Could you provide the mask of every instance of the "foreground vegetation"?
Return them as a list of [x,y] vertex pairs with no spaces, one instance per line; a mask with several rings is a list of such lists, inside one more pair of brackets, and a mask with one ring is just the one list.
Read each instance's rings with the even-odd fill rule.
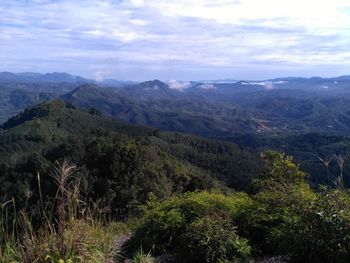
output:
[[[174,262],[252,262],[263,256],[281,255],[290,262],[348,262],[350,255],[350,193],[344,190],[324,188],[317,192],[311,189],[306,180],[306,176],[288,156],[275,152],[265,152],[264,157],[264,168],[258,178],[253,180],[248,193],[240,192],[225,194],[216,191],[199,191],[191,192],[158,201],[154,194],[149,193],[146,203],[139,206],[139,217],[130,217],[126,220],[117,222],[111,217],[113,213],[105,207],[99,207],[97,202],[89,204],[81,200],[80,185],[81,177],[74,173],[75,167],[65,162],[52,167],[51,177],[56,184],[57,191],[54,200],[40,200],[37,204],[39,215],[35,220],[31,213],[25,209],[17,210],[14,199],[2,205],[1,237],[2,241],[0,262],[122,262],[126,258],[131,258],[135,262],[157,262],[155,257],[166,255]],[[119,245],[114,242],[131,231],[131,238]],[[40,186],[40,174],[37,179]]]
[[250,194],[240,193],[225,195],[219,193],[197,192],[177,197],[158,203],[151,203],[141,225],[127,245],[128,251],[133,251],[141,245],[156,255],[166,253],[175,254],[180,262],[245,262],[265,255],[283,255],[292,262],[348,262],[350,255],[349,243],[350,239],[350,196],[348,192],[334,189],[324,189],[320,192],[313,191],[305,181],[305,174],[293,163],[291,158],[277,152],[266,152],[265,157],[265,169],[259,178],[253,181]]
[[6,122],[0,132],[0,188],[1,196],[0,219],[0,262],[34,262],[41,263],[102,262],[111,263],[129,260],[137,262],[258,262],[262,258],[278,255],[291,262],[348,262],[350,258],[350,193],[344,186],[347,174],[341,170],[335,184],[328,186],[310,186],[307,174],[303,172],[291,157],[279,152],[267,151],[260,157],[233,144],[173,133],[163,133],[151,128],[126,125],[100,116],[97,110],[82,111],[69,104],[57,101],[33,107]]
[[[73,174],[75,167],[65,162],[61,164],[56,164],[52,169],[51,176],[57,187],[57,191],[54,199],[50,200],[43,200],[42,197],[40,175],[38,174],[38,182],[40,199],[34,208],[38,210],[39,216],[33,216],[33,211],[28,211],[26,207],[20,210],[16,209],[15,198],[3,204],[1,208],[0,235],[1,240],[0,255],[0,262],[7,263],[22,262],[20,263],[39,262],[65,263],[76,262],[107,262],[107,260],[114,257],[115,250],[113,246],[113,242],[116,235],[120,235],[129,232],[127,224],[114,222],[107,219],[103,210],[99,207],[97,203],[91,204],[87,204],[80,200],[80,179]],[[31,193],[27,193],[28,201],[31,197]]]

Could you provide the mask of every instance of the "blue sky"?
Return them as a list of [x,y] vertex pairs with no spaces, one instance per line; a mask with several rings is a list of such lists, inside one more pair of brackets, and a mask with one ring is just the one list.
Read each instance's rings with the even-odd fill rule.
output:
[[175,0],[43,0],[0,0],[0,71],[25,72],[66,72],[96,79],[110,78],[138,80],[155,79],[167,80],[171,79],[190,80],[231,78],[236,79],[264,79],[283,76],[332,76],[350,74],[350,1],[337,0]]

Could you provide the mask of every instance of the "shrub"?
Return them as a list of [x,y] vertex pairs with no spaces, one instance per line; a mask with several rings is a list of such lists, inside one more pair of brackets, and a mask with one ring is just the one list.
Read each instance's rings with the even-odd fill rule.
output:
[[279,241],[281,251],[290,255],[294,262],[349,262],[350,256],[350,197],[348,193],[337,191],[330,191],[332,192],[323,193],[319,195],[316,201],[298,211],[297,215],[275,230],[273,234],[277,241]]
[[186,232],[183,236],[180,246],[184,246],[181,250],[182,262],[215,262],[227,260],[233,260],[244,259],[248,257],[250,253],[250,247],[247,240],[239,237],[236,231],[236,227],[233,226],[229,216],[225,211],[215,210],[211,210],[202,217],[195,220],[189,225]]
[[218,258],[222,259],[243,258],[249,255],[250,249],[247,241],[238,235],[239,231],[235,225],[235,220],[239,220],[252,204],[252,200],[245,194],[239,193],[228,196],[219,193],[199,192],[187,194],[153,205],[153,209],[146,213],[143,223],[136,231],[132,239],[128,242],[126,247],[130,252],[135,251],[141,246],[147,251],[151,250],[156,255],[165,253],[176,254],[184,261],[197,262],[215,262]]
[[290,257],[293,262],[349,262],[350,258],[350,197],[348,192],[325,190],[315,194],[305,180],[306,175],[293,163],[291,158],[280,153],[268,152],[265,156],[265,168],[260,178],[254,182],[256,192],[253,198],[256,202],[256,210],[248,214],[250,218],[248,226],[250,242],[254,247],[263,253],[276,252]]
[[293,163],[292,158],[281,153],[269,151],[264,154],[265,167],[260,177],[253,182],[255,193],[252,199],[256,202],[248,215],[247,224],[247,234],[254,249],[253,253],[264,254],[271,254],[276,252],[279,247],[280,241],[273,235],[281,226],[293,220],[300,215],[298,212],[315,200],[317,196],[307,183],[305,179],[306,175],[299,168],[299,166]]

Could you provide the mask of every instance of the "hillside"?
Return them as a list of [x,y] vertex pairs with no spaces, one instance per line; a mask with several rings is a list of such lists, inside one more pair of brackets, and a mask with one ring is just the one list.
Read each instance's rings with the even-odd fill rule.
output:
[[20,200],[25,200],[24,193],[26,189],[36,189],[36,171],[43,173],[47,194],[51,193],[48,172],[51,163],[57,160],[68,159],[78,166],[78,172],[84,182],[83,192],[95,198],[103,198],[113,203],[115,207],[124,207],[132,201],[144,202],[148,193],[152,192],[159,198],[196,189],[227,188],[241,189],[246,187],[251,178],[258,174],[259,157],[253,153],[241,149],[234,144],[209,140],[192,136],[172,133],[164,133],[152,128],[130,125],[97,115],[95,111],[87,112],[76,108],[72,105],[59,101],[53,101],[30,108],[5,122],[0,133],[0,145],[2,192],[7,193],[1,197],[3,201],[15,196]]
[[[136,84],[132,83],[122,86],[105,88],[95,83],[81,83],[79,78],[69,75],[48,74],[45,78],[42,74],[26,73],[24,78],[14,81],[1,75],[0,104],[1,111],[0,120],[19,113],[28,106],[57,97],[97,115],[107,116],[126,123],[148,126],[162,131],[179,132],[237,143],[243,147],[261,151],[268,149],[282,150],[292,155],[305,171],[309,173],[311,181],[316,184],[335,184],[326,179],[326,172],[319,157],[337,154],[346,155],[348,151],[350,126],[350,112],[348,108],[350,99],[349,86],[350,81],[347,77],[331,78],[285,78],[263,81],[213,82],[179,82],[173,81],[163,82],[156,80]],[[333,160],[330,171],[334,181],[338,173],[338,164]],[[74,82],[55,82],[47,76],[56,77],[56,80],[78,80]],[[345,179],[346,185],[350,185],[350,181]],[[349,169],[344,169],[347,176]]]
[[189,133],[204,136],[211,137],[234,133],[249,132],[254,132],[260,124],[251,118],[251,114],[230,103],[208,101],[202,98],[186,94],[176,90],[172,90],[165,84],[159,81],[141,83],[138,85],[116,90],[114,89],[101,88],[95,85],[84,85],[62,96],[61,99],[87,109],[93,107],[100,110],[103,114],[135,124],[141,124],[156,127],[162,130]]
[[345,136],[350,130],[347,102],[350,98],[348,87],[350,82],[346,78],[339,80],[315,78],[310,79],[297,78],[255,82],[217,83],[189,83],[189,87],[181,89],[173,88],[174,83],[167,84],[157,80],[126,86],[122,88],[101,88],[95,85],[88,85],[82,86],[62,96],[62,99],[86,108],[93,107],[100,109],[103,113],[130,123],[154,126],[162,130],[184,132],[209,137],[225,137],[239,134],[294,135],[309,133],[320,133],[326,135]]
[[0,123],[4,122],[9,118],[19,113],[29,106],[33,106],[41,102],[56,98],[62,94],[66,93],[88,81],[80,77],[71,75],[64,73],[50,73],[46,74],[32,73],[22,73],[16,74],[8,72],[0,72]]
[[11,117],[22,111],[29,106],[33,106],[41,102],[56,98],[71,91],[80,86],[88,83],[93,84],[98,84],[102,86],[106,86],[121,87],[134,84],[134,82],[128,81],[107,80],[105,81],[99,82],[78,76],[65,73],[45,73],[45,74],[29,72],[22,73],[0,72],[0,123],[2,123]]

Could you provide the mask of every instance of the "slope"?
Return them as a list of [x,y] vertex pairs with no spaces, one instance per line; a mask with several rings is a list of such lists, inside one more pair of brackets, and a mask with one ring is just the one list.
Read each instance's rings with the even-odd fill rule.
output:
[[104,201],[114,208],[121,208],[136,202],[144,202],[150,192],[161,199],[176,193],[191,191],[198,189],[226,188],[226,186],[237,188],[244,188],[252,176],[256,175],[259,164],[259,157],[253,153],[241,149],[233,144],[173,133],[161,133],[156,129],[140,126],[130,125],[78,109],[74,106],[60,101],[54,101],[33,107],[10,119],[4,124],[0,134],[0,170],[1,192],[6,193],[2,198],[2,202],[14,196],[18,199],[19,206],[26,202],[25,192],[31,191],[34,195],[38,192],[36,172],[41,171],[44,193],[51,196],[55,191],[47,173],[53,161],[67,159],[77,165],[79,175],[83,183],[83,192],[97,199],[105,196]]
[[214,102],[203,99],[201,96],[198,97],[175,90],[169,89],[165,84],[158,81],[144,83],[120,90],[101,88],[95,85],[84,85],[62,96],[61,99],[78,106],[88,109],[92,107],[101,111],[105,114],[130,123],[148,125],[167,131],[185,132],[202,136],[212,137],[216,136],[242,132],[254,132],[260,125],[260,123],[252,119],[250,113],[239,108],[232,104],[218,101]]

